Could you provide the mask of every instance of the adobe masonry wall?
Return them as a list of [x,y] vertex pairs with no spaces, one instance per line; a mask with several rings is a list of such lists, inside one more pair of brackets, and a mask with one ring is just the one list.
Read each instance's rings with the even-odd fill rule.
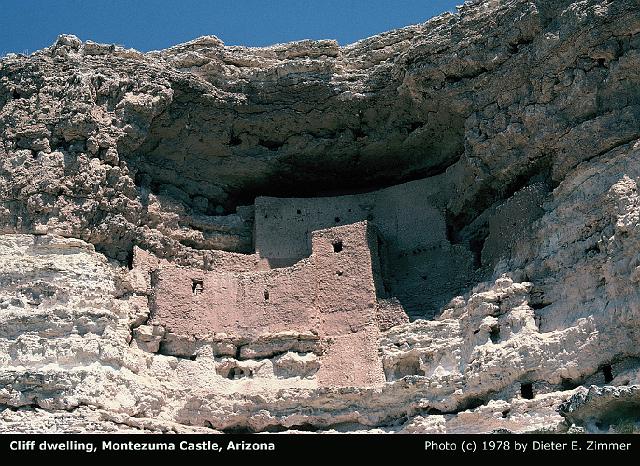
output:
[[425,200],[433,194],[434,186],[428,179],[415,181],[369,193],[332,197],[308,198],[284,198],[258,197],[255,201],[255,250],[262,258],[295,261],[308,256],[311,252],[310,232],[366,220],[376,227],[381,236],[399,250],[407,250],[422,246],[436,245],[446,240],[446,225],[442,214]]
[[543,215],[544,211],[543,206],[545,198],[549,188],[545,183],[538,182],[521,189],[497,208],[495,213],[488,222],[489,233],[482,250],[482,262],[493,265],[523,236],[528,226]]
[[309,257],[289,267],[263,271],[207,271],[185,268],[164,263],[153,272],[153,289],[150,324],[164,326],[170,333],[186,335],[202,335],[219,334],[236,335],[249,339],[280,332],[315,333],[324,340],[325,349],[317,377],[320,384],[330,386],[356,385],[369,386],[384,382],[382,365],[377,355],[379,311],[376,298],[377,234],[365,221],[311,233],[312,252]]
[[311,232],[318,230],[365,220],[375,226],[382,240],[380,247],[381,279],[385,286],[378,286],[379,297],[394,296],[398,299],[407,313],[414,318],[431,318],[447,302],[454,296],[461,293],[467,285],[468,278],[473,271],[473,257],[467,249],[459,245],[450,245],[446,235],[446,224],[443,214],[427,202],[439,187],[432,179],[423,179],[364,194],[319,198],[282,198],[260,197],[255,200],[255,233],[254,237],[256,253],[274,266],[293,263],[311,254]]

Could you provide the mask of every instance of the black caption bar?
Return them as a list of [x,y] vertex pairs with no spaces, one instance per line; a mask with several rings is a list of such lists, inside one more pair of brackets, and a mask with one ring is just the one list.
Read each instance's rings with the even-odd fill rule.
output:
[[390,453],[435,458],[453,457],[538,456],[544,457],[553,456],[588,457],[601,456],[626,458],[640,454],[640,436],[636,435],[483,435],[441,435],[301,434],[211,435],[178,435],[67,434],[55,435],[6,434],[0,436],[0,456],[13,458],[57,455],[86,457],[131,455],[136,456],[160,455],[164,457],[175,456],[193,456],[217,458],[241,456],[254,456],[299,459],[311,454],[314,458],[333,458],[342,454],[355,454],[361,457],[379,458]]

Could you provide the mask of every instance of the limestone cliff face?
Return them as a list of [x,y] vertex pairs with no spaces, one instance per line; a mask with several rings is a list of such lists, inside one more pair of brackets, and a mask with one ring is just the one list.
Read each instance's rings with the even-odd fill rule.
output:
[[[467,2],[458,12],[342,47],[331,41],[306,41],[263,48],[228,47],[211,35],[158,52],[143,53],[62,36],[52,46],[29,56],[11,55],[0,59],[0,431],[297,431],[451,432],[608,430],[637,428],[640,399],[640,194],[640,3],[636,0],[495,0]],[[353,344],[338,345],[319,333],[263,332],[250,348],[242,335],[172,330],[154,313],[158,290],[155,280],[168,270],[193,280],[193,301],[224,273],[242,290],[260,289],[315,258],[310,239],[317,231],[333,240],[326,258],[343,248],[335,233],[363,221],[377,232],[371,246],[370,317],[359,356],[377,366],[375,383],[333,384],[322,355],[353,351]],[[258,306],[291,312],[309,296],[323,296],[332,280],[347,280],[358,267],[335,269],[327,258],[320,291],[281,298],[265,289]],[[195,269],[212,278],[208,281],[190,275]]]

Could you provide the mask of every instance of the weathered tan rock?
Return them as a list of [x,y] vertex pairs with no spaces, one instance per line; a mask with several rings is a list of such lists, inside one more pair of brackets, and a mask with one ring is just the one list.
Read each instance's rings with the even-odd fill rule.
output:
[[457,12],[341,47],[333,41],[306,41],[263,48],[227,47],[213,35],[150,54],[62,36],[50,47],[29,56],[11,55],[0,59],[0,431],[49,432],[216,432],[220,431],[521,432],[612,431],[636,429],[640,364],[640,199],[637,192],[640,179],[640,11],[636,1],[502,0],[468,2]]

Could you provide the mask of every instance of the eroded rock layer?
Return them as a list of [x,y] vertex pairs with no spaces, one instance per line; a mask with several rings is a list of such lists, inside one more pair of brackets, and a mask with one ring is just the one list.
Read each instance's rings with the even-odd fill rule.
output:
[[263,48],[227,47],[213,35],[149,54],[62,36],[50,47],[28,56],[10,55],[0,59],[0,431],[59,432],[103,431],[188,432],[340,431],[349,432],[634,431],[640,424],[640,194],[640,4],[636,1],[494,0],[468,2],[456,12],[340,48],[334,41],[306,41]]

